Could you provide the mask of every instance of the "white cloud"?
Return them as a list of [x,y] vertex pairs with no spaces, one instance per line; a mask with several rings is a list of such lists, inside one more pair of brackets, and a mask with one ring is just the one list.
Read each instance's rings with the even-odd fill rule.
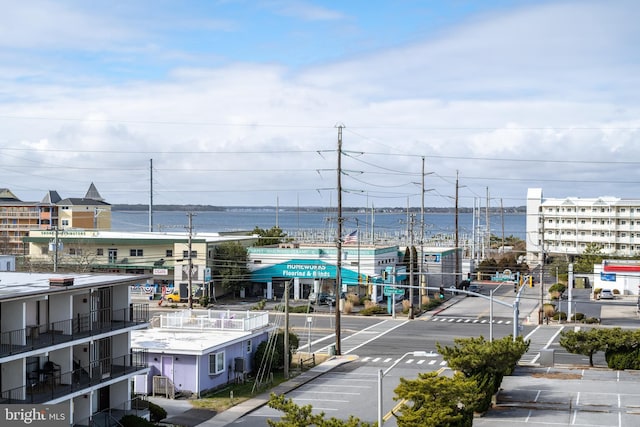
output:
[[[427,204],[448,205],[451,201],[436,194],[451,195],[457,170],[467,198],[484,194],[486,187],[510,204],[523,204],[527,186],[542,186],[548,196],[613,194],[628,197],[636,195],[636,185],[621,185],[618,181],[638,182],[637,163],[607,163],[640,159],[637,50],[638,30],[632,19],[635,2],[616,7],[600,2],[555,3],[482,15],[419,42],[294,71],[285,64],[246,62],[217,67],[176,65],[168,75],[132,81],[107,83],[91,74],[66,75],[55,73],[55,63],[46,61],[45,72],[32,72],[39,77],[28,83],[11,77],[28,74],[18,65],[0,67],[4,89],[0,99],[3,134],[0,187],[8,187],[27,200],[40,200],[47,189],[57,189],[63,196],[82,195],[92,180],[110,203],[146,203],[149,158],[154,158],[157,203],[273,204],[277,194],[282,204],[329,204],[330,191],[336,184],[337,122],[344,122],[343,149],[366,154],[344,159],[345,187],[363,192],[345,196],[345,204],[360,205],[376,200],[376,205],[405,206],[407,196],[418,204],[421,156],[427,157],[428,185],[438,190],[427,195]],[[44,10],[34,15],[36,22],[45,21],[42,14],[59,17],[70,33],[50,38],[51,47],[86,49],[108,43],[106,34],[116,34],[116,42],[125,45],[148,29],[131,30],[108,17],[88,16],[73,9],[42,3]],[[16,47],[37,45],[56,29],[46,22],[32,34],[16,36]],[[69,42],[71,33],[89,32],[91,26],[97,29],[83,40]],[[23,5],[12,12],[13,20],[31,12]],[[315,16],[331,20],[333,11],[321,12]]]

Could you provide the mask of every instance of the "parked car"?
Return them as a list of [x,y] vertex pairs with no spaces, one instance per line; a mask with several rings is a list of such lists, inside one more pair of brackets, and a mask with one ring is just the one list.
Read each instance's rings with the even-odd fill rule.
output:
[[169,302],[175,303],[179,303],[181,300],[180,294],[178,289],[174,289],[173,291],[165,296],[165,300]]
[[[470,284],[468,288],[468,291],[477,293],[481,293],[483,288],[482,287],[481,285],[475,284]],[[472,296],[474,297],[478,295],[468,294],[466,295],[468,296]]]
[[309,294],[309,300],[314,304],[323,305],[321,304],[331,305],[331,306],[335,305],[335,297],[332,295],[325,293],[321,293],[315,294],[317,293],[313,292]]
[[609,289],[603,289],[598,295],[598,299],[614,299],[614,295],[612,291]]

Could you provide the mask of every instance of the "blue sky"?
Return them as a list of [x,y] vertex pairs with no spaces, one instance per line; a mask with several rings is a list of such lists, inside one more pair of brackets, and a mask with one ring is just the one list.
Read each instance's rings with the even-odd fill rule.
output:
[[147,203],[149,196],[149,164],[153,158],[155,204],[280,205],[336,206],[337,123],[343,123],[343,203],[348,206],[418,206],[420,202],[421,165],[425,157],[426,206],[452,206],[457,173],[461,187],[461,204],[470,206],[489,190],[493,205],[524,205],[527,187],[541,187],[547,197],[593,197],[606,195],[637,199],[640,176],[639,108],[640,4],[634,1],[286,1],[33,1],[17,2],[0,0],[0,173],[0,187],[10,188],[21,200],[40,201],[47,190],[56,190],[64,197],[81,197],[92,181],[109,203]]

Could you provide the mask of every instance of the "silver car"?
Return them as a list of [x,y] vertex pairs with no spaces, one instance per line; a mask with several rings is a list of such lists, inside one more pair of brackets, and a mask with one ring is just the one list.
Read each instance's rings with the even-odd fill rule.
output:
[[604,289],[599,293],[598,298],[599,299],[614,299],[614,295],[612,291],[609,289]]

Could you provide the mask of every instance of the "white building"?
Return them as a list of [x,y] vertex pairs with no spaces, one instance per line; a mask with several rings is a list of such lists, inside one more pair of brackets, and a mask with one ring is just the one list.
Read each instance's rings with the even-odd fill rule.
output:
[[620,295],[640,295],[640,261],[636,260],[604,260],[601,264],[594,265],[594,288],[617,290]]
[[600,245],[603,254],[620,256],[624,257],[637,255],[640,251],[640,199],[622,199],[614,197],[582,198],[573,197],[545,199],[540,188],[529,188],[527,196],[526,238],[528,263],[541,262],[543,250],[546,255],[556,256],[561,255],[567,256],[580,255],[591,242]]
[[148,372],[144,351],[130,348],[131,331],[148,327],[148,304],[130,304],[130,287],[146,281],[149,276],[83,275],[66,275],[0,272],[0,403],[5,404],[59,404],[68,409],[69,425],[80,426],[92,425],[102,417],[118,418],[131,410],[131,382],[135,375]]

